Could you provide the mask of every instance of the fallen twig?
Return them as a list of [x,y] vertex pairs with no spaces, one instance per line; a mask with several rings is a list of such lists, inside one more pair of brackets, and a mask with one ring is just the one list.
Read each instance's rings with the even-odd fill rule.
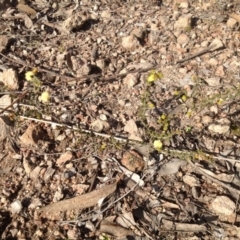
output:
[[224,183],[217,179],[207,174],[203,171],[202,172],[201,168],[197,167],[192,161],[188,161],[191,166],[199,172],[208,178],[212,181],[220,185],[225,188],[226,188],[230,191],[238,194],[239,196],[240,192],[238,189],[234,188],[229,185]]
[[197,224],[178,223],[174,222],[164,219],[162,219],[163,227],[168,230],[174,231],[174,230],[178,231],[191,232],[202,232],[207,230],[206,226]]
[[76,131],[80,131],[85,133],[94,134],[94,135],[106,138],[112,138],[118,141],[125,142],[130,142],[135,143],[139,141],[135,141],[120,137],[113,136],[108,134],[100,133],[85,129],[73,126],[65,125],[67,124],[62,124],[46,120],[33,118],[24,116],[20,116],[21,119],[25,119],[43,123],[50,124],[61,127],[65,127],[69,129],[75,130]]
[[[155,70],[161,68],[162,66],[161,64],[157,64],[150,67],[143,68],[125,72],[126,73],[118,73],[108,77],[106,77],[101,74],[84,75],[80,77],[72,77],[64,75],[48,70],[44,68],[39,68],[38,67],[39,71],[46,72],[55,76],[61,77],[66,79],[68,80],[67,82],[77,81],[77,84],[81,84],[87,82],[85,81],[89,80],[93,81],[94,79],[98,79],[98,81],[111,81],[119,78],[123,78],[132,73],[141,73],[146,72],[150,70]],[[175,64],[175,65],[187,61],[196,57],[204,54],[210,52],[217,50],[219,47],[215,44],[210,44],[210,46],[204,49],[181,60],[178,60]],[[23,61],[18,61],[9,57],[4,55],[5,54],[0,53],[0,55],[9,60],[22,65],[29,68],[29,67],[33,68],[36,67],[30,64],[26,63]],[[63,82],[59,83],[54,84],[56,85],[63,84],[61,83]]]
[[240,22],[240,15],[235,13],[231,13],[230,15],[229,13],[229,16],[239,22]]
[[[32,69],[36,68],[36,66],[34,66],[28,63],[26,63],[22,60],[20,61],[9,57],[1,53],[0,54],[0,55],[8,60],[21,65],[28,68],[32,68]],[[38,69],[40,71],[48,73],[54,75],[54,76],[63,77],[67,79],[73,80],[77,80],[76,79],[75,77],[71,77],[60,74],[53,71],[48,70],[48,69],[37,67]]]
[[194,54],[187,56],[187,57],[177,61],[177,63],[182,63],[186,61],[190,60],[194,58],[202,55],[212,51],[217,49],[215,49],[216,45],[214,44],[212,45],[211,45],[204,49]]
[[0,114],[4,113],[5,111],[11,107],[17,102],[23,98],[28,92],[28,89],[26,89],[23,93],[14,100],[10,105],[6,107],[2,110],[1,109]]

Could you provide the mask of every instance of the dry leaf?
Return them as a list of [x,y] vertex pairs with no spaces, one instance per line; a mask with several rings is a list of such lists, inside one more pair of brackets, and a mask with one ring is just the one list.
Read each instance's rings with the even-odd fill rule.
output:
[[111,194],[116,190],[117,182],[114,183],[109,185],[107,185],[99,189],[92,191],[92,192],[69,199],[65,200],[55,203],[53,203],[47,206],[41,208],[39,211],[50,212],[58,212],[62,211],[78,209],[82,209],[94,206],[97,204],[100,199],[106,197]]
[[72,159],[73,156],[71,152],[66,152],[64,153],[57,159],[56,164],[59,166]]
[[20,2],[17,6],[18,9],[23,12],[28,14],[33,18],[35,18],[37,13],[35,10],[27,5],[21,3]]
[[240,22],[240,15],[238,14],[232,13],[230,14],[229,15],[229,16],[239,22]]
[[116,222],[122,226],[122,227],[127,228],[132,228],[135,224],[136,226],[136,223],[133,216],[132,212],[130,212],[123,210],[123,213],[117,217]]
[[33,26],[33,23],[31,19],[24,13],[18,13],[20,14],[16,14],[15,17],[23,19],[26,27],[29,29]]
[[175,158],[173,159],[162,166],[159,172],[160,177],[161,176],[164,176],[176,173],[177,171],[178,173],[179,168],[182,166],[187,164],[187,161],[182,160],[177,158]]
[[124,131],[129,133],[130,134],[129,139],[138,141],[142,141],[142,139],[139,135],[137,126],[134,120],[132,119],[131,119],[128,121],[127,122],[124,128]]
[[164,201],[161,205],[161,207],[168,208],[180,209],[180,207],[176,204],[169,202],[165,201],[167,202]]
[[10,41],[9,37],[2,35],[0,35],[0,53],[1,53],[6,49],[9,44],[9,39]]
[[216,174],[211,171],[204,168],[199,167],[201,170],[202,171],[207,174],[221,181],[227,182],[230,183],[232,182],[235,176],[235,174],[230,174],[222,173]]
[[130,236],[128,235],[133,235],[133,233],[132,231],[120,226],[114,222],[115,216],[112,216],[105,218],[101,223],[99,231],[102,233],[105,233],[118,238],[121,237]]
[[29,177],[33,169],[33,168],[29,162],[29,160],[25,157],[24,156],[23,162],[23,166],[26,173],[28,177]]
[[1,142],[6,139],[9,135],[11,123],[8,117],[4,116],[1,116],[0,119],[0,142]]
[[31,125],[30,124],[24,134],[20,137],[21,142],[26,145],[36,145],[38,140],[40,139],[40,133],[41,129],[36,125],[32,124]]

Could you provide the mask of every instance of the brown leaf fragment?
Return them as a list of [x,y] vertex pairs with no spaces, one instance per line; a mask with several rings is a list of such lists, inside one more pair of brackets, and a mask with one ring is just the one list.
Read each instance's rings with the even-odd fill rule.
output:
[[55,172],[55,169],[53,169],[51,163],[47,168],[45,173],[44,176],[44,180],[47,181],[52,177]]
[[9,136],[10,132],[11,122],[9,118],[5,116],[1,116],[3,117],[0,117],[0,142],[1,142],[7,138]]
[[26,145],[36,145],[38,141],[39,140],[41,139],[41,135],[42,129],[38,126],[34,124],[30,124],[27,129],[24,133],[20,138],[21,142]]
[[169,174],[174,174],[178,171],[180,167],[186,165],[187,163],[188,162],[177,158],[173,158],[172,160],[168,162],[163,165],[162,166],[159,171],[159,175],[162,176],[171,175]]
[[127,228],[131,228],[136,225],[136,223],[133,216],[132,212],[130,212],[123,210],[123,213],[116,218],[116,222],[122,226],[122,227]]
[[59,166],[65,163],[66,162],[71,160],[73,156],[71,152],[66,152],[64,153],[57,159],[56,164]]
[[221,181],[224,181],[226,183],[231,183],[235,177],[235,174],[221,173],[216,174],[213,172],[207,169],[199,167],[201,170],[202,171],[210,176],[215,178]]
[[28,159],[25,157],[23,159],[23,166],[26,173],[29,178],[31,171],[32,173],[33,168],[30,163]]
[[124,127],[124,131],[129,133],[129,138],[130,140],[134,140],[142,142],[142,138],[141,138],[139,133],[138,128],[135,121],[133,119],[129,119],[131,120],[127,121]]
[[27,5],[21,3],[20,2],[17,6],[18,9],[23,12],[28,14],[33,18],[35,18],[37,13],[35,10]]
[[11,154],[6,155],[8,156],[1,157],[0,163],[1,161],[0,170],[0,176],[4,174],[8,174],[11,170],[13,167],[17,165],[17,159],[13,158],[11,155]]
[[9,37],[2,35],[0,35],[0,51],[1,53],[6,49],[9,44]]
[[239,23],[240,21],[240,15],[238,14],[233,13],[229,14],[230,17],[238,21]]
[[40,172],[42,169],[40,166],[36,166],[30,173],[29,177],[33,180],[37,180],[39,177]]
[[180,209],[180,207],[176,204],[169,202],[166,201],[165,203],[165,201],[160,205],[165,208],[169,208]]
[[107,185],[99,189],[92,191],[92,192],[69,199],[54,203],[51,204],[41,208],[39,211],[56,212],[78,209],[82,209],[94,206],[98,203],[99,200],[106,197],[111,194],[116,190],[117,182],[114,183],[109,185]]
[[118,238],[121,237],[130,236],[128,235],[133,235],[133,231],[127,229],[121,226],[114,222],[115,217],[113,216],[112,216],[103,220],[101,223],[99,231],[102,233],[105,233]]
[[222,39],[216,38],[211,42],[212,43],[208,46],[212,49],[209,50],[214,51],[224,47],[224,45],[222,41],[220,40]]
[[21,14],[16,14],[15,17],[23,19],[26,27],[29,29],[33,26],[33,22],[32,22],[31,18],[29,18],[27,14],[23,13],[19,13]]

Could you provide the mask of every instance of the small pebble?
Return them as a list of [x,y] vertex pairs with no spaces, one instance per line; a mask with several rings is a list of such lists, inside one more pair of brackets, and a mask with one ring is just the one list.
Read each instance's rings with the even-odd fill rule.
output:
[[16,201],[12,203],[10,207],[11,211],[11,212],[15,214],[16,213],[20,213],[22,209],[22,206],[21,201],[17,200]]

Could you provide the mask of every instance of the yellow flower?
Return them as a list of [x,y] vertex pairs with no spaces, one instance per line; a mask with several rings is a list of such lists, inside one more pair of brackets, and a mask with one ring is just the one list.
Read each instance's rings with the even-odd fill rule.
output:
[[25,79],[30,82],[36,87],[40,87],[42,85],[40,80],[39,79],[36,75],[37,71],[37,69],[33,69],[32,71],[29,71],[25,73]]
[[169,127],[169,123],[167,122],[165,122],[163,126],[163,131],[167,131]]
[[101,150],[105,150],[107,146],[106,143],[103,143],[101,146]]
[[44,103],[48,103],[50,99],[50,95],[48,91],[44,91],[41,95],[40,97],[39,95],[39,101],[43,102]]
[[192,115],[192,112],[189,108],[186,114],[186,115],[189,119]]
[[34,77],[35,77],[35,73],[33,71],[29,71],[25,73],[25,79],[28,81],[32,82]]
[[222,105],[224,101],[222,98],[219,98],[217,102],[218,105]]
[[180,92],[176,90],[173,92],[173,95],[177,96],[177,94],[178,96]]
[[147,81],[150,83],[162,78],[163,76],[164,75],[160,72],[158,72],[154,70],[150,71],[150,72],[147,78]]
[[163,146],[162,142],[159,140],[155,140],[153,144],[154,149],[158,150],[156,151],[161,151]]
[[161,117],[162,120],[164,120],[168,117],[164,114],[162,114]]
[[187,96],[185,95],[186,94],[182,95],[181,99],[185,102],[187,100]]
[[150,102],[148,102],[148,108],[150,109],[154,109],[155,107],[154,102],[153,104],[150,100]]

